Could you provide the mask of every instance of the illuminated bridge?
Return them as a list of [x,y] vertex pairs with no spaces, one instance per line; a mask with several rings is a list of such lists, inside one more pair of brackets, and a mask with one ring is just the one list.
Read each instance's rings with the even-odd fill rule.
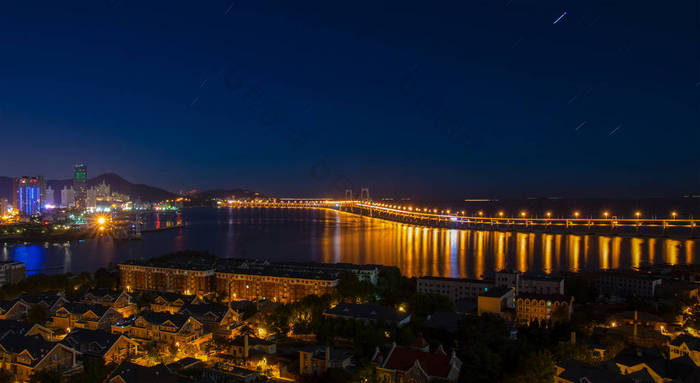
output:
[[424,226],[486,230],[539,231],[550,232],[604,234],[608,233],[625,234],[644,234],[652,236],[679,235],[690,237],[697,237],[697,219],[689,218],[679,218],[673,211],[668,218],[644,218],[639,211],[631,218],[619,218],[606,212],[600,218],[582,217],[575,211],[571,217],[555,217],[549,212],[543,217],[530,217],[526,211],[521,211],[516,217],[507,217],[503,211],[494,217],[486,216],[481,212],[470,215],[463,211],[455,211],[423,208],[367,201],[320,199],[283,199],[274,202],[262,201],[228,201],[225,206],[236,208],[328,209],[404,223]]

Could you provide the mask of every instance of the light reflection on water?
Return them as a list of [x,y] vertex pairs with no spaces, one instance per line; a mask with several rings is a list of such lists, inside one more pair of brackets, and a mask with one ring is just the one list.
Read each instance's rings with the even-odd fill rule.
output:
[[[188,249],[208,251],[219,256],[257,258],[275,261],[306,261],[368,263],[398,266],[406,276],[432,275],[441,276],[479,278],[491,271],[512,268],[525,272],[551,273],[555,272],[638,267],[656,263],[685,264],[695,262],[696,242],[691,240],[656,239],[631,237],[478,231],[418,227],[326,210],[222,209],[185,209],[183,213],[185,227],[156,233],[144,233],[142,241],[115,242],[108,238],[100,238],[67,244],[0,246],[3,260],[13,259],[25,262],[30,274],[37,272],[91,271],[129,259],[154,257],[173,251]],[[166,216],[153,220],[163,228],[173,224]]]

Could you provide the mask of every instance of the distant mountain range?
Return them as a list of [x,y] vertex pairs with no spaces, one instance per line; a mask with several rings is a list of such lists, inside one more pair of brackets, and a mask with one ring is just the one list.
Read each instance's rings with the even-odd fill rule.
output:
[[[96,186],[104,182],[110,186],[111,191],[127,195],[133,200],[139,198],[145,202],[155,202],[178,197],[176,194],[160,188],[144,184],[135,184],[128,181],[116,174],[112,173],[106,173],[87,180],[88,187]],[[203,199],[215,197],[222,198],[234,195],[238,197],[249,197],[256,194],[246,189],[236,189],[226,190],[218,189],[216,190],[197,192],[193,194],[193,198],[199,199]],[[62,180],[47,180],[47,186],[53,189],[55,194],[54,199],[60,201],[60,191],[66,186],[72,186],[73,182],[71,178]],[[13,177],[0,176],[0,198],[6,198],[11,201],[12,199],[12,183]]]

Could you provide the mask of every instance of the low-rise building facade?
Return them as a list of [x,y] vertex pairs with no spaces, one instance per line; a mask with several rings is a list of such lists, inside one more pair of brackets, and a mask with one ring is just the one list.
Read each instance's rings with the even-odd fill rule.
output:
[[462,278],[448,278],[427,276],[418,278],[417,283],[417,292],[425,294],[437,294],[447,296],[454,302],[458,300],[467,298],[471,299],[475,299],[481,294],[494,287],[494,280],[482,280]]
[[573,297],[557,294],[550,295],[525,293],[519,294],[516,298],[516,321],[522,324],[529,324],[533,322],[538,322],[542,324],[546,324],[559,321],[566,321],[570,320],[573,309]]

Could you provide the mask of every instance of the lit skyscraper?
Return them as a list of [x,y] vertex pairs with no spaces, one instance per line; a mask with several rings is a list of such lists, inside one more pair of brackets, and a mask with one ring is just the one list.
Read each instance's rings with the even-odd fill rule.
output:
[[44,193],[43,177],[29,177],[25,176],[14,179],[13,188],[13,205],[22,215],[29,216],[35,216],[41,213],[43,204],[42,197]]
[[46,189],[45,194],[45,198],[43,202],[45,206],[48,205],[55,205],[55,193],[52,187],[50,186],[49,185]]
[[69,208],[69,207],[73,207],[75,204],[75,195],[74,191],[72,187],[64,186],[60,193],[61,195],[61,206]]
[[73,188],[75,195],[75,207],[82,210],[86,208],[87,190],[87,167],[82,164],[78,164],[74,166]]

